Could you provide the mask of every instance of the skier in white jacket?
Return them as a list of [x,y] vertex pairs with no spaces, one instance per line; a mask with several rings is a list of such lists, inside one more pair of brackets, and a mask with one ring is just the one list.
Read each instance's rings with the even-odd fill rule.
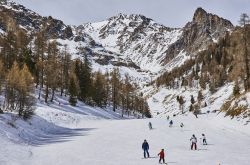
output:
[[197,149],[197,139],[194,134],[193,134],[190,140],[191,142],[191,150],[193,150],[193,147],[196,151]]

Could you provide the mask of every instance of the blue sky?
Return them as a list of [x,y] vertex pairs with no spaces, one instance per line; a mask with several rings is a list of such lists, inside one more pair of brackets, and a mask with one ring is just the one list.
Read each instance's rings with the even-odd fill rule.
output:
[[151,18],[157,22],[165,25],[171,27],[183,27],[186,23],[192,19],[194,11],[197,7],[201,7],[207,11],[207,12],[216,14],[229,20],[235,25],[238,24],[238,20],[241,13],[246,13],[250,14],[250,0],[13,0],[35,11],[44,16],[48,16],[50,15],[56,18],[63,20],[66,24],[77,25],[88,22],[96,22],[104,20],[119,13],[132,14],[141,14],[147,17]]

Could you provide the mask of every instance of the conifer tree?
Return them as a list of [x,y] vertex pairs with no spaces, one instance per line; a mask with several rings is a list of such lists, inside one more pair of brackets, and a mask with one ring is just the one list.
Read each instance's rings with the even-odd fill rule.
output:
[[6,106],[7,110],[13,111],[17,111],[19,115],[26,119],[30,117],[33,113],[34,98],[32,94],[33,94],[34,91],[33,78],[27,66],[25,64],[22,70],[20,70],[18,65],[15,61],[13,65],[7,76],[6,90],[5,91],[6,98],[5,104],[6,102],[5,108]]
[[105,100],[106,96],[104,82],[104,77],[99,70],[95,75],[94,86],[94,94],[93,99],[97,105],[97,106],[102,107],[106,106],[105,105]]
[[3,62],[2,61],[1,59],[0,61],[0,92],[1,94],[2,87],[5,81],[6,72],[4,66]]
[[59,75],[60,77],[59,71],[60,71],[59,67],[60,67],[59,63],[58,52],[59,51],[57,47],[57,45],[55,41],[49,43],[48,48],[48,56],[45,65],[45,83],[46,87],[45,92],[45,100],[46,104],[48,102],[49,88],[51,88],[51,92],[52,90],[50,101],[53,102],[54,98],[55,91],[58,86],[60,79]]
[[19,87],[19,95],[18,99],[19,109],[19,115],[23,117],[25,119],[30,118],[33,113],[34,109],[34,107],[33,107],[35,103],[34,96],[33,97],[34,89],[33,78],[26,64],[25,64],[20,72]]
[[116,68],[112,71],[111,76],[112,76],[111,79],[112,96],[113,110],[114,112],[117,109],[119,97],[119,92],[120,78],[120,74],[118,69]]
[[110,102],[111,98],[110,100],[111,97],[110,96],[111,91],[110,86],[110,76],[108,71],[106,71],[104,77],[105,81],[104,82],[105,90],[105,94],[104,103],[106,107]]
[[60,65],[61,63],[60,70],[60,85],[61,91],[60,89],[61,97],[63,93],[64,93],[66,97],[66,91],[68,90],[69,84],[69,72],[71,64],[71,56],[67,49],[67,45],[64,45],[64,50],[62,54],[61,53]]
[[12,111],[15,110],[15,104],[17,99],[18,93],[18,85],[20,76],[20,72],[18,64],[15,61],[12,67],[8,73],[7,76],[5,94],[5,104],[7,105],[3,106],[8,110]]
[[234,96],[238,96],[240,94],[240,90],[239,86],[238,81],[236,81],[233,89],[233,94]]
[[69,90],[68,88],[69,92],[68,90],[69,94],[69,101],[70,105],[75,106],[76,106],[78,93],[79,89],[79,85],[76,75],[73,73],[71,73],[69,79],[70,79],[69,82]]

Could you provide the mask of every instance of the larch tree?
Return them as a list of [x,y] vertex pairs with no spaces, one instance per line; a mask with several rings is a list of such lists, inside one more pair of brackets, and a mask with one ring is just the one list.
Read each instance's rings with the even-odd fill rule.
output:
[[243,32],[244,36],[243,34],[244,49],[245,65],[246,70],[245,87],[246,92],[250,87],[250,72],[249,65],[250,67],[249,61],[248,48],[247,50],[248,44],[247,45],[248,40],[247,42],[248,37],[247,24],[249,24],[250,22],[249,16],[245,13],[242,13],[240,17],[239,23],[243,26]]
[[54,98],[55,91],[58,86],[58,84],[60,80],[59,67],[60,67],[58,59],[58,49],[55,41],[49,43],[48,48],[48,54],[47,59],[45,65],[45,83],[46,87],[45,92],[45,100],[46,104],[48,102],[49,88],[51,88],[51,92],[52,90],[50,101],[53,102]]
[[40,86],[39,87],[39,92],[38,99],[40,99],[43,86],[44,86],[44,82],[45,62],[45,55],[47,48],[47,40],[45,36],[44,32],[43,30],[35,34],[34,47],[34,57],[35,67],[35,71],[34,76],[35,74],[35,79],[36,87]]
[[105,85],[104,80],[105,82],[105,77],[102,75],[100,71],[98,71],[95,75],[94,83],[93,88],[94,86],[94,92],[93,99],[97,105],[99,107],[103,107],[105,106],[106,94],[105,89]]
[[112,95],[113,111],[116,111],[118,104],[119,96],[119,92],[120,78],[120,74],[118,69],[116,68],[112,71],[111,76],[111,83]]
[[33,78],[26,64],[25,64],[20,72],[19,87],[19,95],[18,99],[19,109],[19,116],[21,116],[25,119],[30,118],[33,113],[34,109],[35,100],[33,95],[34,91],[34,85]]

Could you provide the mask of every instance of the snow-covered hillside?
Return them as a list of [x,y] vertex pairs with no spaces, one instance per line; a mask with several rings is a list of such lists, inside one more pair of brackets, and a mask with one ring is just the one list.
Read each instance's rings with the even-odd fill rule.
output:
[[[175,114],[176,115],[181,114],[181,111],[179,107],[179,103],[176,100],[177,96],[179,95],[183,96],[184,100],[185,100],[184,107],[184,113],[188,113],[189,109],[189,107],[191,104],[190,99],[191,101],[191,96],[192,94],[196,101],[198,96],[199,88],[188,88],[168,89],[167,89],[163,87],[156,90],[158,91],[148,89],[146,93],[150,96],[148,100],[148,101],[151,111],[155,117],[166,117],[171,114]],[[200,109],[201,113],[205,113],[215,111],[219,111],[221,106],[223,105],[223,103],[229,99],[233,92],[233,84],[232,83],[226,85],[215,93],[211,94],[209,90],[204,90],[202,94],[203,94],[203,98],[201,103],[202,107],[200,107]],[[206,102],[207,106],[205,107],[204,105]]]
[[[202,115],[197,119],[192,115],[170,117],[174,122],[173,128],[169,128],[168,122],[167,118],[157,119],[112,120],[118,116],[104,112],[101,113],[94,109],[85,106],[73,109],[66,105],[62,101],[60,106],[55,104],[48,106],[41,104],[39,106],[36,117],[27,123],[19,120],[15,122],[16,127],[12,127],[1,120],[0,126],[1,130],[0,140],[1,150],[0,163],[4,165],[36,165],[49,164],[66,165],[70,164],[74,165],[83,164],[100,165],[98,164],[109,165],[145,165],[158,164],[158,154],[161,149],[165,149],[167,163],[179,165],[209,165],[213,164],[230,165],[248,165],[249,160],[250,144],[250,127],[239,122],[233,121],[221,115],[214,114]],[[148,140],[150,147],[150,159],[144,159],[141,145],[144,139]],[[198,150],[194,151],[190,150],[190,138],[193,133],[198,137]],[[208,145],[203,146],[200,139],[202,133],[206,134]],[[151,121],[153,126],[153,130],[148,130],[148,122]],[[184,123],[184,128],[179,128],[180,122]],[[3,120],[7,116],[0,116]],[[102,118],[112,118],[111,120]]]

